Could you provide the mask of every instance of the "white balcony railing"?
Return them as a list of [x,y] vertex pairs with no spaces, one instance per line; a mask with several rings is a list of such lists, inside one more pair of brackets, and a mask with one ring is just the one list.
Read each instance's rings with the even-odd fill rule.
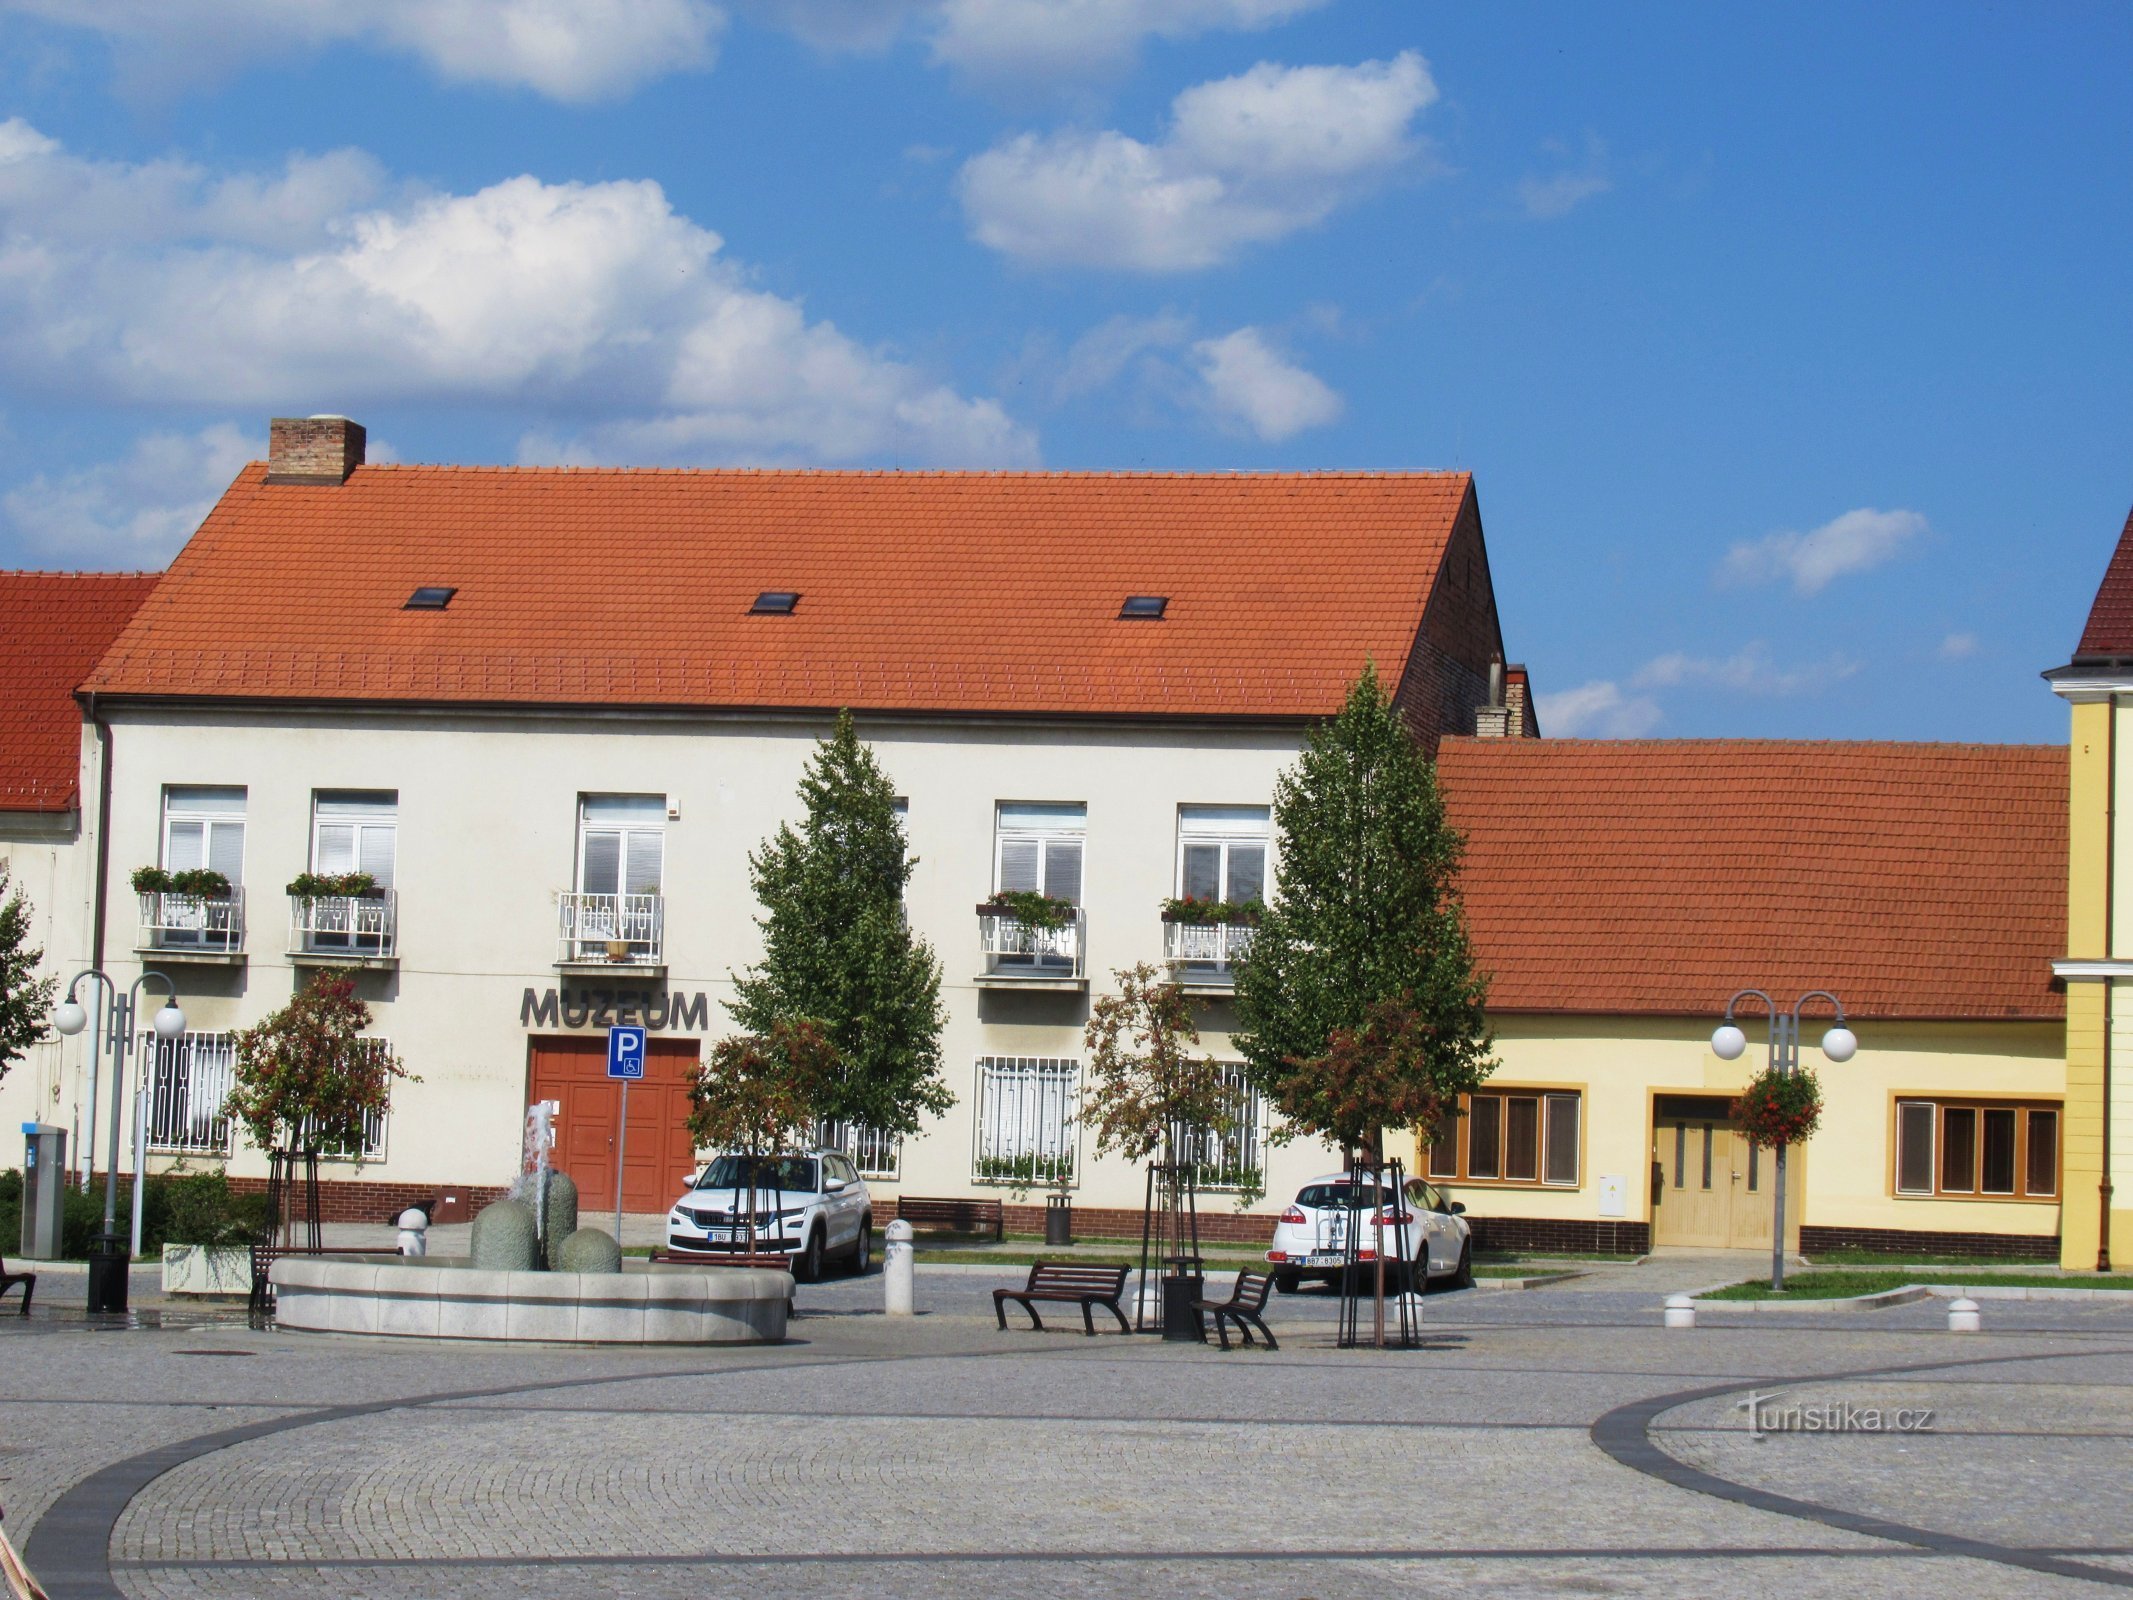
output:
[[1078,906],[1063,908],[1063,922],[1054,928],[1021,921],[1009,912],[979,908],[981,948],[987,976],[1010,978],[1082,978],[1085,974],[1085,909]]
[[615,895],[616,894],[562,893],[559,905],[560,962],[568,964],[658,965],[663,963],[663,897],[657,894]]
[[1177,977],[1186,982],[1233,984],[1235,964],[1248,954],[1256,929],[1244,924],[1164,922],[1165,960],[1178,970]]
[[233,889],[227,897],[210,897],[166,892],[140,893],[140,943],[140,949],[184,953],[234,954],[242,951],[244,936],[244,901],[242,889]]
[[382,959],[396,956],[397,895],[389,890],[374,896],[290,896],[290,953],[295,955],[346,956],[355,959]]

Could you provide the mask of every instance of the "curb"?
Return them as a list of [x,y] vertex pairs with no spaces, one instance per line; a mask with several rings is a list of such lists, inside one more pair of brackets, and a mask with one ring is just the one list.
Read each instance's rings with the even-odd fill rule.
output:
[[1798,1311],[1829,1312],[1872,1310],[1934,1298],[1956,1298],[2087,1302],[2102,1304],[2133,1304],[2133,1290],[1963,1284],[1959,1285],[1916,1283],[1857,1297],[1809,1300],[1715,1300],[1702,1297],[1711,1293],[1710,1288],[1691,1292],[1697,1309],[1721,1312],[1775,1312]]

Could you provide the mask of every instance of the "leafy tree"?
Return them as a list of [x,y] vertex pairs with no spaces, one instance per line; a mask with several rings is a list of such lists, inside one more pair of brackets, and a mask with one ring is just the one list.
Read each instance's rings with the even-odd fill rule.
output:
[[1094,1002],[1084,1038],[1089,1051],[1090,1111],[1094,1119],[1098,1155],[1114,1151],[1137,1163],[1158,1155],[1165,1168],[1200,1159],[1202,1143],[1221,1143],[1237,1132],[1235,1107],[1220,1063],[1195,1051],[1200,1039],[1189,1000],[1178,983],[1160,978],[1153,966],[1145,963],[1114,973],[1120,990]]
[[698,1148],[746,1157],[746,1212],[751,1254],[754,1248],[759,1161],[808,1140],[838,1066],[836,1050],[822,1027],[811,1020],[779,1020],[763,1035],[735,1035],[717,1041],[691,1081],[688,1126]]
[[955,1103],[941,1077],[940,1038],[944,1023],[940,965],[929,945],[909,930],[902,899],[913,868],[891,786],[870,749],[858,739],[848,710],[811,757],[799,786],[805,814],[797,829],[788,823],[750,860],[752,884],[766,914],[757,920],[766,940],[762,963],[736,981],[735,1019],[751,1035],[768,1036],[776,1023],[813,1019],[827,1036],[836,1056],[820,1095],[820,1115],[906,1136]]
[[234,1037],[233,1085],[222,1111],[242,1124],[257,1148],[340,1152],[361,1150],[365,1117],[385,1112],[394,1078],[418,1081],[379,1039],[360,1037],[373,1020],[368,1006],[357,996],[354,976],[346,971],[326,971],[282,1009]]
[[[1447,823],[1434,773],[1378,682],[1374,667],[1366,667],[1337,716],[1312,731],[1297,763],[1276,782],[1274,813],[1278,842],[1277,889],[1237,975],[1236,1001],[1249,1071],[1260,1089],[1308,1130],[1375,1148],[1382,1126],[1416,1126],[1415,1108],[1454,1104],[1492,1071],[1483,977],[1476,972],[1456,886],[1463,840]],[[1312,1087],[1330,1069],[1343,1074],[1343,1088]],[[1275,1130],[1276,1140],[1294,1136],[1294,1126]]]
[[43,1039],[57,979],[34,976],[45,952],[28,946],[32,907],[19,888],[9,895],[9,866],[0,860],[0,1079],[4,1079],[11,1063],[22,1056],[31,1045]]

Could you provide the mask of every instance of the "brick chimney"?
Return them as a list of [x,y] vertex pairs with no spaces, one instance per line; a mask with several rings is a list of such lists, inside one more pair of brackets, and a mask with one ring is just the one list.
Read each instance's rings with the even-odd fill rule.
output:
[[1538,738],[1537,721],[1531,699],[1527,668],[1522,664],[1505,664],[1491,663],[1489,678],[1489,702],[1476,711],[1476,735],[1485,738]]
[[364,464],[366,441],[365,428],[344,416],[317,415],[306,418],[271,418],[267,484],[340,485],[355,468]]

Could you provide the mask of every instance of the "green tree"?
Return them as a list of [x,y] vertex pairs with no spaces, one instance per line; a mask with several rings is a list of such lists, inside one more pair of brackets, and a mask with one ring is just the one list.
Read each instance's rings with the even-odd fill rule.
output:
[[733,1015],[747,1034],[768,1035],[776,1023],[811,1019],[820,1025],[837,1055],[821,1094],[820,1115],[901,1135],[916,1134],[926,1118],[946,1112],[955,1099],[941,1079],[940,1038],[944,1024],[940,963],[928,944],[909,930],[902,900],[913,867],[890,783],[846,711],[806,765],[799,790],[805,813],[797,828],[787,823],[750,861],[752,884],[766,914],[757,919],[766,939],[763,961],[738,980]]
[[9,864],[0,860],[0,1079],[4,1079],[12,1063],[23,1055],[31,1045],[43,1039],[57,979],[34,976],[45,952],[28,946],[32,907],[19,888],[9,894]]
[[[1463,840],[1447,823],[1433,768],[1403,725],[1374,671],[1367,666],[1335,718],[1311,731],[1297,764],[1278,779],[1273,804],[1278,844],[1276,892],[1236,978],[1242,1048],[1255,1084],[1295,1121],[1273,1135],[1278,1140],[1303,1130],[1341,1139],[1370,1125],[1369,1149],[1384,1126],[1408,1126],[1417,1107],[1452,1104],[1483,1081],[1494,1066],[1484,1006],[1487,980],[1476,971],[1456,887]],[[1337,1065],[1346,1077],[1338,1099],[1317,1107],[1313,1083]]]
[[755,1195],[777,1163],[765,1160],[809,1138],[827,1087],[838,1069],[837,1052],[821,1026],[811,1020],[780,1020],[763,1035],[733,1035],[714,1043],[691,1082],[688,1125],[697,1148],[742,1157],[743,1174],[737,1187],[744,1189],[749,1250],[753,1255],[759,1230]]
[[[1091,1088],[1088,1109],[1095,1126],[1097,1155],[1115,1152],[1136,1163],[1156,1157],[1162,1166],[1175,1170],[1180,1163],[1202,1163],[1201,1181],[1243,1175],[1209,1172],[1203,1164],[1238,1132],[1235,1101],[1220,1063],[1196,1050],[1200,1040],[1190,1001],[1178,983],[1161,978],[1151,965],[1144,963],[1114,973],[1120,990],[1095,1001],[1085,1032]],[[1246,1206],[1257,1195],[1248,1191],[1238,1202]]]
[[223,1105],[224,1114],[240,1122],[260,1150],[302,1149],[332,1154],[361,1151],[365,1117],[386,1111],[393,1079],[416,1080],[382,1040],[360,1036],[373,1017],[358,995],[352,974],[327,970],[279,1011],[234,1036],[233,1085]]

